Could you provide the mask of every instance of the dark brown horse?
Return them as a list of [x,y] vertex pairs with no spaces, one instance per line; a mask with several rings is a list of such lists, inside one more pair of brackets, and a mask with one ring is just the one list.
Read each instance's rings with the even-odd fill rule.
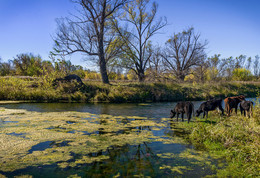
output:
[[228,97],[224,99],[225,107],[226,111],[228,116],[230,116],[231,113],[233,108],[235,108],[235,112],[237,115],[237,111],[238,105],[241,101],[245,100],[245,96],[243,95],[239,95],[241,96]]

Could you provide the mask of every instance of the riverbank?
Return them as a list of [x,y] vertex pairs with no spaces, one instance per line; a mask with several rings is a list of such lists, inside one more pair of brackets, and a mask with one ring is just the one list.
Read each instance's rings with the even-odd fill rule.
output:
[[256,97],[260,91],[260,83],[231,82],[221,83],[143,83],[113,83],[110,85],[103,84],[100,82],[85,82],[85,86],[78,87],[76,83],[66,84],[62,84],[56,87],[52,87],[51,80],[44,78],[38,78],[37,80],[8,77],[10,78],[0,78],[0,100],[21,100],[43,102],[109,102],[113,103],[136,102],[163,102],[167,101],[196,100],[204,100],[213,97],[218,97],[222,98],[235,95],[243,94],[247,97]]
[[226,167],[217,171],[217,177],[255,177],[259,176],[260,168],[259,161],[260,163],[260,106],[259,104],[254,107],[254,116],[251,118],[242,117],[239,113],[236,117],[233,113],[233,116],[220,118],[218,113],[211,113],[208,120],[196,118],[196,121],[189,124],[185,123],[178,123],[177,126],[182,128],[191,134],[187,134],[187,140],[197,149],[207,151],[209,152],[211,157],[215,157],[219,159],[223,158],[227,165]]

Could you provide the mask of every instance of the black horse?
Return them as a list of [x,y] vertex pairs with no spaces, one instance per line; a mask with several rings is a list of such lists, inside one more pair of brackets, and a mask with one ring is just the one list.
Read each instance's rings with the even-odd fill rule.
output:
[[196,117],[198,117],[203,111],[203,119],[205,116],[205,114],[207,118],[208,116],[208,111],[212,111],[216,109],[217,108],[219,108],[221,111],[223,116],[224,114],[224,109],[222,107],[222,99],[213,99],[202,103],[199,108],[196,112]]
[[241,115],[245,114],[243,115],[245,116],[247,115],[250,119],[250,115],[253,116],[253,104],[255,104],[251,101],[244,101],[246,100],[242,101],[240,104],[240,107]]
[[183,122],[184,120],[184,113],[186,113],[188,120],[188,124],[190,121],[192,113],[194,114],[194,107],[193,103],[192,103],[188,101],[186,102],[178,102],[174,109],[175,110],[171,110],[171,114],[170,118],[173,118],[177,113],[177,122],[178,120],[179,114],[181,114],[182,120]]

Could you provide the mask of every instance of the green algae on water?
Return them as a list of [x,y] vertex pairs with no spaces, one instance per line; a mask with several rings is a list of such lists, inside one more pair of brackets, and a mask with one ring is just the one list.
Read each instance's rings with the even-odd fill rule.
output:
[[[30,112],[23,110],[2,109],[0,119],[7,121],[0,131],[0,171],[13,171],[31,166],[48,165],[54,164],[58,162],[61,168],[70,167],[74,167],[81,164],[91,163],[97,161],[110,158],[108,156],[98,157],[92,158],[94,157],[83,156],[91,153],[95,153],[106,150],[111,146],[122,146],[127,144],[132,145],[142,144],[144,142],[150,142],[153,137],[152,131],[139,129],[139,127],[152,127],[160,125],[153,121],[149,120],[143,121],[147,118],[139,117],[116,117],[109,115],[94,115],[89,113],[71,112],[58,112],[46,113]],[[43,150],[34,150],[30,151],[34,146],[46,142],[54,143]],[[82,156],[73,161],[73,157],[71,153]],[[54,146],[66,141],[67,144],[63,146]]]

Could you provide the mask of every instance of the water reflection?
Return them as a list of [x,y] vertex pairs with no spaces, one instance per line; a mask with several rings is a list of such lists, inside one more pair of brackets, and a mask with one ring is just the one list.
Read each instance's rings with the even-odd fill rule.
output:
[[[82,103],[30,103],[8,104],[0,104],[0,107],[4,107],[10,109],[24,109],[29,111],[46,112],[59,112],[70,111],[87,112],[95,114],[105,114],[117,116],[137,116],[153,118],[161,118],[166,117],[166,118],[170,117],[170,110],[174,108],[177,103],[175,102],[165,102],[163,103],[158,103],[140,104],[134,103],[116,104],[102,103],[98,104]],[[204,101],[191,101],[194,105],[195,110],[199,108],[200,104]],[[256,104],[255,98],[247,98],[247,100],[254,101]],[[222,102],[222,106],[224,107],[224,102]]]

